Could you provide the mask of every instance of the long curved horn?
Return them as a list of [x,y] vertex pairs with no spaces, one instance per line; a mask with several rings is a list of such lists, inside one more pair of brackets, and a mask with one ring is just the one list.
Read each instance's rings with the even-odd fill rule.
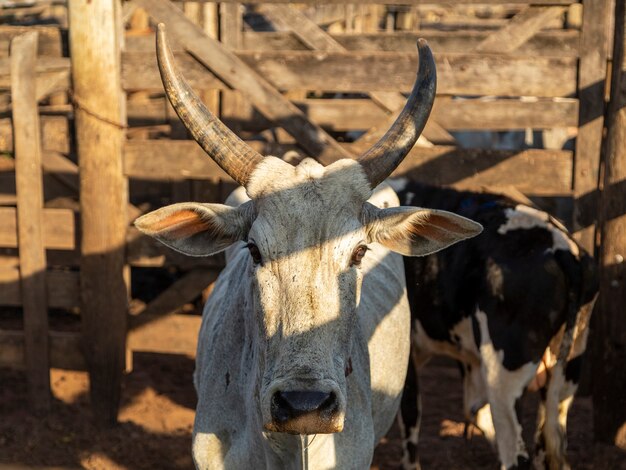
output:
[[250,175],[256,166],[264,157],[258,153],[239,138],[212,113],[206,107],[187,83],[182,75],[175,66],[173,56],[167,42],[164,23],[160,23],[157,27],[156,46],[158,63],[162,81],[167,95],[173,107],[183,123],[198,143],[211,158],[230,176],[239,184],[245,186],[248,182]]
[[393,172],[412,148],[420,135],[426,123],[433,105],[436,89],[436,69],[431,50],[424,39],[418,39],[417,45],[419,53],[419,67],[416,82],[404,108],[392,126],[379,141],[358,159],[367,175],[373,189]]

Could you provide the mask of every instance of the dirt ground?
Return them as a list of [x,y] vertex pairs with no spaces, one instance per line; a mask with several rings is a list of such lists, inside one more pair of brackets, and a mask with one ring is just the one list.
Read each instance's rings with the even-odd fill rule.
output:
[[[99,430],[91,423],[88,399],[88,381],[85,373],[53,370],[51,376],[55,398],[52,412],[46,416],[34,416],[27,411],[25,376],[19,372],[0,369],[0,468],[15,468],[19,465],[72,468],[101,469],[193,469],[190,453],[190,435],[194,416],[195,395],[192,385],[193,359],[182,356],[135,353],[133,372],[126,376],[119,425],[110,430]],[[476,433],[469,442],[463,438],[461,383],[455,368],[439,365],[427,367],[421,377],[424,414],[419,449],[423,469],[498,469],[496,456],[484,439]],[[615,447],[592,444],[592,413],[590,399],[584,398],[576,401],[570,414],[569,453],[574,469],[626,469],[626,454]],[[377,450],[372,469],[398,469],[401,456],[397,431],[395,427]],[[526,400],[523,413],[530,439],[533,418],[533,400]]]

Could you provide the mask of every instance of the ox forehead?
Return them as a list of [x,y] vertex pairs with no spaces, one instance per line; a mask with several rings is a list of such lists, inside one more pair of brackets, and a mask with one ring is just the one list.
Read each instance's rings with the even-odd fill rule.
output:
[[257,236],[261,230],[266,241],[279,249],[297,245],[302,249],[344,236],[359,236],[360,221],[364,203],[371,194],[369,183],[356,162],[345,160],[338,161],[328,167],[324,167],[312,159],[305,159],[295,168],[279,159],[267,157],[256,170],[247,188],[248,195],[253,198],[256,218],[249,235],[258,242]]

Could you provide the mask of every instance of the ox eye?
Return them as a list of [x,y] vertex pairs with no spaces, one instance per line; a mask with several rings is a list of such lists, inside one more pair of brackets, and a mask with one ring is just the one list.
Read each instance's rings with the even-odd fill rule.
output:
[[247,247],[248,247],[251,256],[254,263],[255,264],[261,264],[262,260],[261,254],[258,247],[253,243],[248,243]]
[[359,245],[354,251],[351,258],[351,266],[360,266],[362,259],[365,255],[368,249],[368,247],[364,245]]

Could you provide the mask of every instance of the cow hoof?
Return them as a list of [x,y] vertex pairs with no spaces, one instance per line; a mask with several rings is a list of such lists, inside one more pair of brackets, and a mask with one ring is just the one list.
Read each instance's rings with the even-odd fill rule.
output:
[[516,464],[508,468],[507,470],[529,470],[531,469],[531,465],[530,461],[528,457],[522,455],[518,455]]

